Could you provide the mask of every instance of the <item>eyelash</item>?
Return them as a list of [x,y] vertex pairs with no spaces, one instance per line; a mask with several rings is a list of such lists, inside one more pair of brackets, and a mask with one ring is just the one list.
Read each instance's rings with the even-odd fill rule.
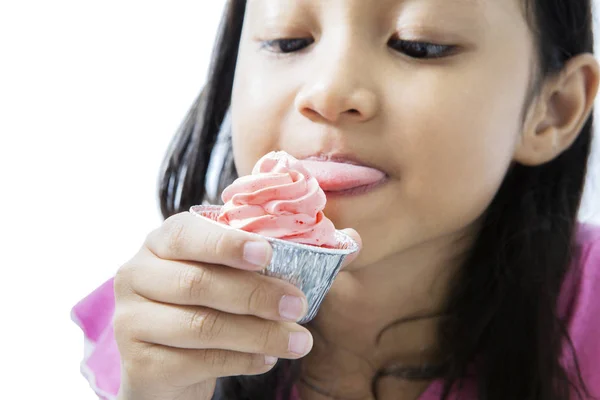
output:
[[[262,47],[266,49],[275,53],[282,54],[287,54],[300,51],[308,47],[314,43],[314,39],[304,38],[294,38],[290,39],[278,39],[266,41],[263,43]],[[285,50],[281,47],[290,45],[292,49],[288,51]]]
[[436,59],[446,57],[451,55],[452,51],[456,49],[457,46],[436,44],[424,42],[402,40],[393,38],[387,43],[391,48],[412,58],[419,59]]
[[[451,45],[444,45],[415,41],[410,41],[393,38],[387,44],[396,51],[415,59],[435,59],[449,56],[456,47]],[[262,47],[272,52],[283,55],[289,54],[303,50],[313,44],[315,40],[308,38],[293,38],[291,39],[276,39],[263,42]]]

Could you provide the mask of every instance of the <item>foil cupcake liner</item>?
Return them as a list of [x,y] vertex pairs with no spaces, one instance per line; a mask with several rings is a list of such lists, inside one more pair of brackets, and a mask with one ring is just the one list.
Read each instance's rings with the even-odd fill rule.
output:
[[[310,321],[315,317],[324,298],[331,287],[345,258],[349,255],[358,251],[359,247],[355,240],[341,231],[336,231],[336,237],[338,244],[335,248],[325,248],[301,244],[259,235],[269,241],[273,249],[273,256],[271,262],[261,274],[278,278],[287,281],[302,290],[308,300],[308,313],[297,323],[304,324]],[[192,206],[189,213],[216,221],[221,211],[222,206],[206,205]]]

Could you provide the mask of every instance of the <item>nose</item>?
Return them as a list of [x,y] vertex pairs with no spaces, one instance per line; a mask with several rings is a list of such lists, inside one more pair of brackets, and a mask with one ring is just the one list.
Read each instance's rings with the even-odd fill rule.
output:
[[379,100],[373,85],[368,63],[364,58],[348,52],[349,54],[333,57],[329,54],[327,66],[317,60],[318,69],[311,72],[311,77],[299,91],[295,100],[295,106],[302,115],[315,122],[339,123],[343,119],[355,122],[365,122],[370,120],[377,114],[379,106]]

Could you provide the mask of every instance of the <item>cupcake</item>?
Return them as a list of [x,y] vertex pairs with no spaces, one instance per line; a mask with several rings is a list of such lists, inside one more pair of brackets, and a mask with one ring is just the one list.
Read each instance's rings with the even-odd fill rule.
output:
[[288,281],[304,292],[308,302],[308,314],[298,323],[307,323],[315,317],[324,298],[331,286],[345,258],[358,250],[359,246],[351,237],[336,229],[333,223],[323,213],[327,200],[324,192],[317,181],[301,162],[285,152],[280,151],[267,154],[257,162],[251,175],[239,178],[223,191],[222,198],[225,206],[194,206],[189,210],[192,214],[214,220],[234,228],[260,235],[269,241],[273,248],[273,256],[270,265],[260,273]]

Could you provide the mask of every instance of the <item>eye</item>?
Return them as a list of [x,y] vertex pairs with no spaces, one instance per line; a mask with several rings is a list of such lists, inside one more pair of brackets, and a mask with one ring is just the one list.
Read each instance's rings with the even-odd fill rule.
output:
[[281,53],[286,54],[300,51],[314,43],[314,40],[311,38],[292,38],[290,39],[279,39],[271,40],[263,42],[263,47],[270,51],[277,53]]
[[435,44],[425,42],[409,41],[393,38],[387,43],[391,48],[412,58],[419,59],[434,59],[449,56],[456,48],[456,46]]

